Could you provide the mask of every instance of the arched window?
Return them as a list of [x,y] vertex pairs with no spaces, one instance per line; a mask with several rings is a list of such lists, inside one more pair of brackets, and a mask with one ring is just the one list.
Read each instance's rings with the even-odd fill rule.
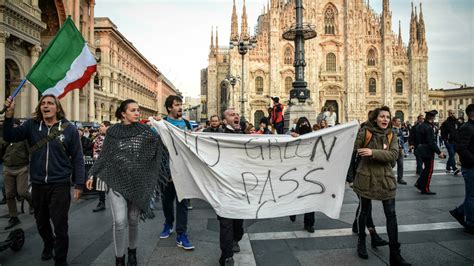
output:
[[336,31],[336,27],[335,20],[336,12],[333,6],[328,6],[324,14],[324,26],[325,34],[332,35],[334,35]]
[[396,93],[403,93],[403,83],[402,79],[398,78],[397,80],[396,78]]
[[288,93],[289,93],[292,88],[292,85],[293,81],[291,77],[286,77],[285,80],[285,92]]
[[285,50],[284,57],[284,64],[287,65],[292,65],[293,63],[293,56],[292,49],[289,47],[288,46]]
[[263,78],[259,76],[257,78],[256,76],[255,83],[255,88],[256,94],[263,94]]
[[376,80],[374,78],[370,78],[369,81],[369,93],[371,94],[375,94],[376,92]]
[[405,120],[404,119],[404,115],[403,111],[399,110],[398,109],[395,113],[395,117],[397,117],[401,120],[402,124]]
[[369,66],[375,66],[376,64],[376,55],[374,49],[370,49],[368,53],[367,60],[368,67]]
[[331,72],[335,72],[336,70],[336,57],[334,53],[328,53],[326,56],[326,71]]

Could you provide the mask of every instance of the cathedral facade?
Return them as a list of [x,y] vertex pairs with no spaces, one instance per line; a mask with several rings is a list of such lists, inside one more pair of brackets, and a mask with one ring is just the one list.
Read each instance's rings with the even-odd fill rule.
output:
[[[305,42],[306,73],[305,77],[316,114],[324,107],[334,106],[340,123],[357,119],[364,122],[369,110],[384,105],[389,106],[395,115],[406,121],[414,121],[417,115],[425,111],[424,105],[428,102],[428,85],[427,74],[428,52],[422,8],[421,4],[418,12],[416,7],[412,7],[410,27],[410,39],[407,46],[402,39],[400,25],[396,34],[392,29],[392,17],[389,0],[383,0],[382,15],[376,14],[364,0],[304,0],[304,22],[313,26],[319,35],[315,38]],[[215,41],[212,32],[206,79],[203,83],[207,85],[205,103],[207,116],[214,114],[221,114],[225,107],[231,106],[239,110],[242,102],[245,106],[244,116],[253,123],[258,123],[261,117],[266,115],[271,102],[268,96],[278,96],[283,104],[288,103],[290,90],[295,76],[294,63],[294,43],[283,39],[282,34],[295,24],[295,4],[293,0],[271,0],[258,19],[255,34],[258,45],[242,58],[237,49],[232,49],[219,47],[217,32]],[[239,32],[238,19],[234,0],[231,21],[231,41],[248,38],[249,34],[248,30],[246,8],[244,0]],[[239,76],[240,81],[232,87],[228,79],[228,75]],[[240,100],[242,79],[244,84],[244,98]]]

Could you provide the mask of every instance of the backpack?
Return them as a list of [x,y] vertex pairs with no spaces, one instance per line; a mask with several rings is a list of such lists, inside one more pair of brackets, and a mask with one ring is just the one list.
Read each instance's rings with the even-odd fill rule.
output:
[[[357,151],[353,151],[353,152],[350,164],[347,175],[346,176],[346,181],[351,184],[354,180],[356,173],[357,168],[360,161],[360,156],[358,156]],[[363,146],[360,148],[366,148],[372,139],[373,133],[366,129],[365,132],[365,137]],[[390,146],[394,135],[392,131],[391,130],[387,137],[388,143],[389,148]]]

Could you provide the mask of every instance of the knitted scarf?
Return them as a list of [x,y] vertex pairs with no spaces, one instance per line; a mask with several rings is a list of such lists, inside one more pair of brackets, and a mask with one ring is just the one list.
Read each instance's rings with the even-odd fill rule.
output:
[[97,160],[89,171],[89,176],[96,176],[105,182],[107,186],[118,192],[126,199],[137,206],[141,211],[141,219],[152,218],[153,214],[150,208],[150,201],[156,188],[158,187],[159,182],[165,183],[167,179],[163,173],[161,165],[164,148],[163,143],[157,134],[153,132],[149,126],[138,123],[134,123],[130,125],[117,124],[110,127],[107,131],[102,150]]

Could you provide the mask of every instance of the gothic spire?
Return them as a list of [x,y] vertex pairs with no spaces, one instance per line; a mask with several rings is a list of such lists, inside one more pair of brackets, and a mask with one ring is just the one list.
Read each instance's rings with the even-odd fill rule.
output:
[[247,17],[246,8],[245,0],[244,1],[242,14],[241,27],[241,39],[248,39],[249,36],[248,31]]
[[218,26],[216,26],[216,42],[215,45],[217,51],[219,46],[218,35]]
[[419,44],[422,51],[426,51],[426,44],[425,27],[423,15],[422,8],[422,3],[420,3],[420,8],[418,25],[419,37]]
[[214,37],[213,32],[214,34],[213,30],[213,26],[211,26],[211,43],[210,47],[212,51],[214,48]]
[[383,12],[384,14],[388,14],[389,12],[389,11],[390,7],[389,9],[390,3],[389,5],[389,0],[383,0]]
[[230,37],[231,41],[237,41],[239,36],[238,29],[238,21],[236,9],[235,0],[233,0],[233,9],[232,13],[231,30],[231,35]]
[[401,28],[401,22],[399,19],[399,24],[398,39],[398,44],[401,48],[402,45],[402,41]]
[[410,30],[409,49],[408,51],[410,56],[416,53],[418,49],[418,39],[417,41],[418,29],[416,11],[414,11],[414,9],[413,2],[411,3],[412,7],[411,17],[410,24]]

